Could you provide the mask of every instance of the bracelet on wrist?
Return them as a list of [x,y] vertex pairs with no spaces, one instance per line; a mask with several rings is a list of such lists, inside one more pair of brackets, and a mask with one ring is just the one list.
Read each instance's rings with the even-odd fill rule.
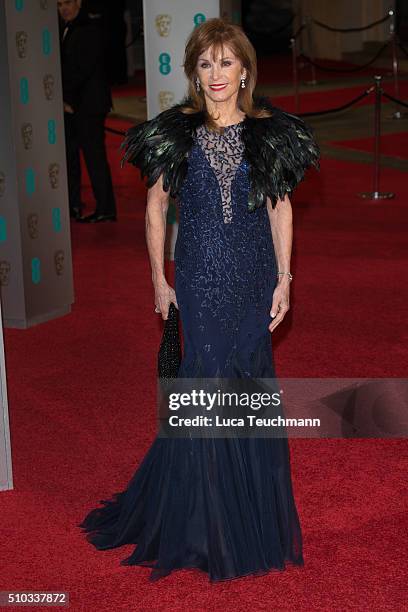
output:
[[277,274],[278,278],[280,275],[287,275],[289,279],[289,281],[292,281],[293,279],[293,275],[289,272],[278,272]]

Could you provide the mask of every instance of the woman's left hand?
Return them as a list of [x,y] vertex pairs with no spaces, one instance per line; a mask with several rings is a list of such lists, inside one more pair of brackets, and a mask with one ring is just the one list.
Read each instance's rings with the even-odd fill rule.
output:
[[274,291],[273,296],[272,305],[270,315],[273,319],[273,320],[268,327],[269,331],[272,332],[283,319],[290,307],[290,301],[289,297],[290,293],[289,281],[284,278],[279,282]]

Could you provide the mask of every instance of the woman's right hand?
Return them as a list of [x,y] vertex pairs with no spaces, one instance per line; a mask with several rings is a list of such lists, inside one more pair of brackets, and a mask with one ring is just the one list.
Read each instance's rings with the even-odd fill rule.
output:
[[178,309],[178,302],[177,304],[176,294],[173,288],[169,286],[165,279],[154,283],[156,313],[158,310],[161,314],[163,319],[167,321],[170,303],[174,303]]

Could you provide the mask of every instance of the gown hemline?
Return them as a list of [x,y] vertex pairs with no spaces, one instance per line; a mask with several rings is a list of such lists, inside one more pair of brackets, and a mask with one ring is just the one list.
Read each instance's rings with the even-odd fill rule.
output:
[[[240,526],[241,537],[237,533],[231,542],[230,525],[222,519],[223,514],[216,514],[216,507],[212,508],[212,513],[226,538],[222,549],[211,546],[212,538],[219,542],[210,526],[211,519],[205,513],[200,497],[196,499],[195,513],[188,518],[195,525],[200,524],[203,530],[208,528],[203,541],[198,534],[204,532],[199,528],[196,537],[188,536],[189,547],[178,552],[179,541],[177,537],[162,541],[162,535],[168,526],[177,531],[183,543],[183,535],[176,527],[177,518],[174,514],[169,517],[174,505],[168,501],[169,490],[165,487],[163,493],[163,506],[144,506],[143,500],[154,498],[148,483],[156,482],[162,466],[156,460],[164,456],[160,446],[177,442],[157,438],[126,488],[116,492],[108,498],[100,499],[98,507],[94,507],[77,526],[84,532],[86,540],[98,550],[111,550],[124,546],[134,546],[134,550],[118,563],[122,566],[135,566],[152,568],[148,581],[156,581],[182,569],[207,574],[209,582],[217,583],[250,576],[257,577],[275,571],[284,571],[291,567],[304,567],[304,561],[301,534],[298,530],[298,519],[295,505],[291,506],[291,488],[287,489],[286,477],[284,490],[270,486],[275,496],[267,502],[267,506],[272,505],[277,508],[277,526],[282,520],[287,527],[273,527],[274,519],[258,506],[258,501],[242,488],[240,497],[245,504],[245,516],[249,517],[245,535]],[[191,500],[188,485],[183,490],[181,506],[190,506]],[[236,504],[229,507],[227,501],[232,496],[231,492],[222,496],[226,507],[224,516],[231,516],[230,511]],[[270,470],[271,482],[279,481],[279,468]],[[220,445],[219,450],[227,448],[230,453],[239,440],[225,440],[232,445],[225,447]],[[167,559],[160,559],[164,541]],[[208,499],[209,491],[205,489],[200,494]],[[224,456],[220,454],[219,463],[225,464]],[[197,492],[203,484],[197,481]],[[257,450],[270,448],[264,445]],[[166,568],[166,561],[172,565]],[[248,444],[253,444],[253,440],[248,440]],[[155,471],[149,471],[155,465]],[[286,503],[290,507],[284,510]],[[222,443],[221,439],[214,442]]]
[[[210,575],[207,569],[198,565],[182,565],[168,569],[156,567],[157,560],[135,561],[129,561],[128,557],[120,560],[119,565],[126,567],[141,567],[148,568],[152,570],[148,578],[148,582],[156,582],[178,572],[185,570],[201,576],[207,576],[209,584],[217,584],[231,581],[242,578],[247,578],[251,577],[256,578],[268,575],[275,572],[284,572],[290,569],[301,569],[306,565],[303,556],[297,560],[289,559],[284,559],[281,565],[271,565],[264,568],[253,569],[246,572],[224,577],[214,577]],[[76,525],[86,532],[85,538],[87,542],[93,545],[96,550],[103,551],[114,550],[124,545],[137,547],[137,544],[131,542],[123,544],[124,543],[102,547],[98,547],[93,540],[96,530],[87,531],[84,526],[85,520]],[[109,501],[111,503],[122,494],[117,492]],[[105,503],[102,499],[100,503]]]

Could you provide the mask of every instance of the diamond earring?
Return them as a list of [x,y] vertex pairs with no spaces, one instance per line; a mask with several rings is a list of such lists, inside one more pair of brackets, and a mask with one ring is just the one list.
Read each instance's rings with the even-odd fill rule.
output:
[[242,76],[241,79],[241,88],[245,88],[246,87],[245,82],[245,76]]
[[196,88],[197,92],[200,91],[200,82],[198,76],[196,79]]

